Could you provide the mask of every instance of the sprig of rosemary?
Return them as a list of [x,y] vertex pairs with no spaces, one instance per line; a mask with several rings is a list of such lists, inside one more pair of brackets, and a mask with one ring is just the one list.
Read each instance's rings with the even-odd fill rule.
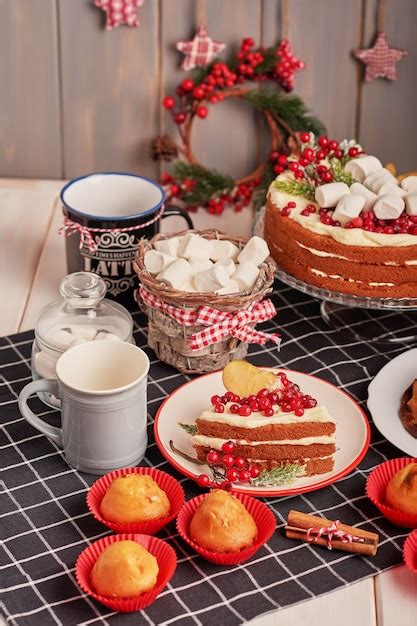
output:
[[345,183],[350,187],[355,181],[351,174],[348,172],[346,172],[342,163],[339,159],[331,158],[329,161],[330,167],[333,177],[333,182],[341,182]]
[[263,470],[259,476],[251,482],[252,486],[278,486],[292,483],[295,479],[305,475],[305,466],[292,463],[288,463],[281,466],[274,468],[271,470]]
[[195,435],[197,431],[197,429],[196,425],[182,423],[178,422],[178,425],[189,434],[191,435]]
[[275,180],[273,184],[274,188],[281,192],[290,194],[291,195],[296,195],[303,196],[312,201],[314,201],[315,197],[315,187],[311,184],[290,180]]

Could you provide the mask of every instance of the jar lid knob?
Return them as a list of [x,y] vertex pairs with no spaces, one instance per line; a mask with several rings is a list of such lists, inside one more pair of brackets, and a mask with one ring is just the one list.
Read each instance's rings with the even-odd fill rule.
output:
[[82,271],[67,275],[61,282],[59,288],[60,294],[74,306],[79,307],[90,307],[102,300],[106,293],[106,285],[103,279],[99,276],[91,272],[86,272]]

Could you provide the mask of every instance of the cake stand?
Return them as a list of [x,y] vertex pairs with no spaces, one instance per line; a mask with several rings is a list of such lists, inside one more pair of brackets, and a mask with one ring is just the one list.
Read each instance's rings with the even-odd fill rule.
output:
[[327,290],[304,282],[278,268],[275,276],[285,284],[322,301],[320,307],[321,316],[328,326],[334,329],[350,331],[357,340],[364,340],[368,342],[399,343],[412,344],[417,342],[417,298],[382,298],[360,297]]

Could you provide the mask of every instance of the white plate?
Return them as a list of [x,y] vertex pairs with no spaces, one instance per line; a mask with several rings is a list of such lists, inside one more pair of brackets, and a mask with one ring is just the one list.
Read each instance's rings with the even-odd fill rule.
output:
[[[274,496],[293,495],[310,491],[329,485],[352,471],[364,457],[369,446],[370,430],[368,421],[363,411],[350,396],[330,383],[310,375],[294,371],[287,371],[289,379],[298,384],[303,392],[316,398],[319,404],[325,404],[336,421],[336,448],[334,470],[330,472],[314,476],[297,478],[290,486],[274,487],[255,487],[247,485],[236,485],[236,491],[257,496]],[[161,452],[174,467],[185,475],[195,479],[202,473],[209,473],[208,468],[186,460],[172,451],[169,444],[171,439],[174,443],[175,447],[194,457],[195,452],[191,444],[190,436],[179,426],[178,422],[193,425],[196,419],[210,404],[211,395],[224,393],[221,372],[214,372],[195,379],[179,387],[163,402],[156,415],[154,428],[156,442]]]
[[404,427],[398,413],[402,394],[417,376],[417,348],[402,353],[384,366],[370,384],[368,388],[368,399],[367,404],[375,425],[385,438],[405,453],[413,457],[417,456],[417,440]]

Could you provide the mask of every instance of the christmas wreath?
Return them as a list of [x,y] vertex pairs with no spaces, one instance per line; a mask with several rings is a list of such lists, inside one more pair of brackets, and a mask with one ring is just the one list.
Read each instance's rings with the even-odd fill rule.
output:
[[[253,38],[244,38],[236,56],[227,63],[216,59],[208,65],[195,69],[192,78],[186,78],[176,87],[177,98],[165,96],[162,101],[162,106],[170,112],[178,130],[180,140],[177,144],[170,136],[164,135],[155,139],[152,144],[152,155],[155,160],[171,161],[181,156],[173,165],[170,172],[162,174],[162,182],[166,188],[168,200],[191,210],[204,206],[210,213],[221,214],[227,205],[232,205],[235,211],[240,211],[253,199],[258,206],[262,204],[267,188],[276,175],[283,171],[289,153],[299,151],[303,132],[319,135],[325,131],[323,124],[309,113],[303,101],[297,96],[288,94],[294,87],[294,72],[304,69],[304,63],[292,54],[289,42],[285,39],[276,47],[256,47]],[[271,135],[271,150],[266,160],[258,165],[254,171],[239,179],[235,179],[226,173],[207,168],[199,162],[192,149],[191,138],[193,123],[196,116],[204,120],[209,113],[208,104],[214,105],[229,98],[237,98],[246,101],[263,114]],[[259,83],[256,89],[249,86],[250,82]],[[268,88],[262,88],[267,80],[270,84]]]

